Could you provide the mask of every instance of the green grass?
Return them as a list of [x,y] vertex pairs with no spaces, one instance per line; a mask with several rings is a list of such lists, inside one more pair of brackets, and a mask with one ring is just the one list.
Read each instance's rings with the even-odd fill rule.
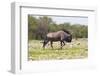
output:
[[76,40],[72,39],[74,40],[70,43],[66,43],[66,44],[61,51],[60,46],[60,42],[54,42],[53,45],[54,48],[53,49],[50,47],[50,43],[47,44],[45,49],[42,48],[42,44],[43,45],[41,42],[43,41],[37,40],[30,40],[28,46],[28,59],[31,60],[53,60],[68,59],[78,59],[87,58],[88,54],[88,50],[87,39],[83,38],[85,39],[80,39]]

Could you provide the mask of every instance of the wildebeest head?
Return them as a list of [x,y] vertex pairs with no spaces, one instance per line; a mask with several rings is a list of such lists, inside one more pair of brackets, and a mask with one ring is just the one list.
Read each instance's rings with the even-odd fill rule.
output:
[[72,40],[72,34],[68,31],[64,30],[62,31],[66,32],[66,37],[63,39],[67,42],[71,42]]
[[67,36],[64,40],[67,42],[71,42],[72,40],[72,35],[68,35],[70,36]]

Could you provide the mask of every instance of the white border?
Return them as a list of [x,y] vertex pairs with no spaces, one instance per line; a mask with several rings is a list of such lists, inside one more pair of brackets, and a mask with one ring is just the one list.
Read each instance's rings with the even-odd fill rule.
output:
[[[12,61],[12,66],[11,71],[14,73],[31,72],[43,72],[50,71],[65,70],[78,68],[82,68],[91,69],[89,68],[94,67],[95,63],[94,60],[95,62],[95,44],[94,46],[95,42],[96,33],[95,20],[95,14],[96,10],[92,8],[74,7],[69,6],[66,8],[60,8],[40,7],[36,7],[32,4],[24,3],[12,3],[12,58],[11,63]],[[92,50],[88,52],[89,56],[88,59],[84,59],[70,60],[62,60],[46,61],[36,61],[28,62],[27,59],[27,35],[26,37],[27,33],[27,14],[33,14],[50,15],[58,15],[73,16],[71,15],[76,16],[87,16],[88,18],[88,23],[89,27],[88,25],[89,30],[88,32],[89,40],[88,42],[89,48],[87,49]]]

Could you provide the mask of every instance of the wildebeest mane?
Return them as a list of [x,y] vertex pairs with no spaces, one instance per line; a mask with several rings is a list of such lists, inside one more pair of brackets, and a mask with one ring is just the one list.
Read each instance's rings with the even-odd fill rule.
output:
[[63,29],[61,30],[67,33],[68,34],[72,34],[67,30]]

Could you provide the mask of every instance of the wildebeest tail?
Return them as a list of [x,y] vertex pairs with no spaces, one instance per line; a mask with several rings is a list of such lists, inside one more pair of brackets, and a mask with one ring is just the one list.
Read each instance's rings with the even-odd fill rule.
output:
[[48,41],[48,39],[46,35],[43,39],[44,40],[40,43],[44,43]]

